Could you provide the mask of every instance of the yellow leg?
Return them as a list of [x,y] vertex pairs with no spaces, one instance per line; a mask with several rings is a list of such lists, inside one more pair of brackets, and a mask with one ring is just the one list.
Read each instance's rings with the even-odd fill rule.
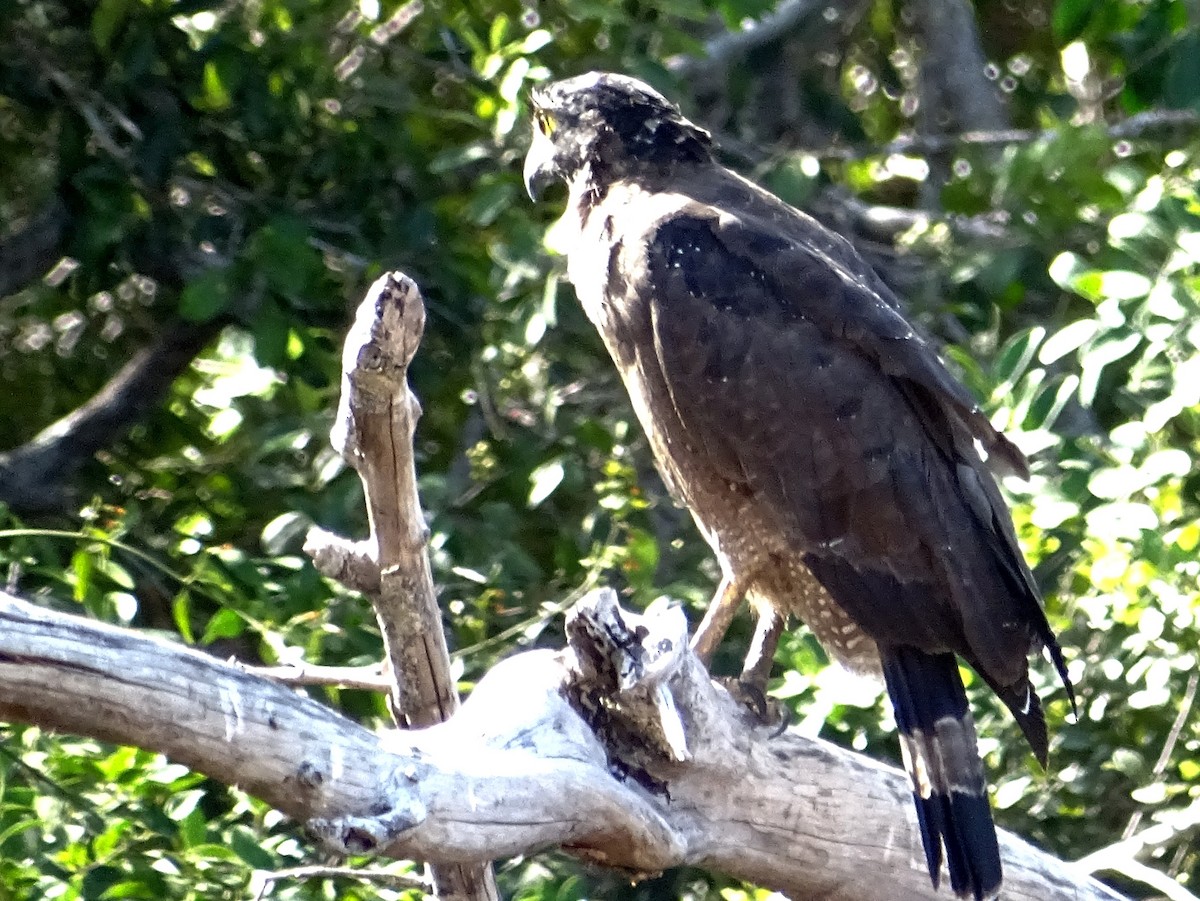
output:
[[691,641],[692,649],[705,665],[709,665],[716,650],[728,629],[740,604],[744,592],[742,587],[730,575],[725,574],[712,600],[704,618],[696,630]]
[[764,693],[769,678],[775,652],[785,624],[785,617],[772,605],[765,603],[753,604],[758,615],[754,635],[744,665],[741,681]]

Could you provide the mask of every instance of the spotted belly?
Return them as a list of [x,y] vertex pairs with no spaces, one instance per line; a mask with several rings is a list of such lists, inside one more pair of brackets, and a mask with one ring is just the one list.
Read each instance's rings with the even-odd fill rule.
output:
[[803,622],[832,658],[851,671],[866,674],[881,673],[877,646],[833,599],[797,555],[768,553],[754,563],[743,565],[755,574],[747,589],[747,598],[758,615],[764,606]]
[[[779,532],[756,506],[750,492],[731,487],[719,497],[709,496],[698,506],[692,506],[694,516],[716,554],[723,571],[742,587],[750,604],[758,616],[766,608],[804,623],[833,659],[854,672],[865,674],[881,674],[877,645],[836,602],[803,561],[802,552],[781,542]],[[721,510],[713,519],[721,525],[711,526],[697,513],[698,509],[710,514]]]

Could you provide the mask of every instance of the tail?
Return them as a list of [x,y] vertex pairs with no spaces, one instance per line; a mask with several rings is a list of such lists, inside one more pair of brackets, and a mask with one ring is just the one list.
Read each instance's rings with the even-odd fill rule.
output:
[[932,884],[938,887],[944,848],[952,888],[957,896],[981,901],[995,897],[1001,884],[1001,867],[998,843],[989,805],[982,763],[978,754],[975,728],[954,653],[930,654],[908,646],[881,646],[880,652],[887,689],[895,710],[905,765],[912,780],[920,830]]

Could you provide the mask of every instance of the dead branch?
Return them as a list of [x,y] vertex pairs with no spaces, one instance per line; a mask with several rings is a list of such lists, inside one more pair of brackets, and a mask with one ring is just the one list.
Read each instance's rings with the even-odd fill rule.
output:
[[326,666],[300,663],[293,665],[265,666],[244,666],[245,670],[251,674],[289,686],[318,686],[343,688],[367,691],[387,692],[393,689],[393,680],[385,676],[378,665],[368,666]]
[[361,881],[396,889],[414,889],[426,892],[432,891],[432,885],[424,880],[405,873],[399,873],[385,869],[311,865],[291,868],[265,873],[258,871],[251,882],[251,890],[255,901],[262,901],[276,882],[315,879],[345,879]]
[[[299,821],[330,850],[449,863],[474,863],[556,847],[634,875],[686,864],[724,872],[788,894],[842,901],[945,900],[928,885],[905,775],[859,755],[788,732],[778,737],[712,681],[688,648],[683,612],[662,605],[640,617],[619,609],[611,590],[589,594],[571,613],[568,652],[534,651],[512,657],[491,669],[452,720],[429,728],[376,735],[303,695],[173,643],[43,609],[0,592],[0,717],[155,750],[228,784],[237,784]],[[1002,838],[1008,901],[1111,901],[1119,897],[1080,871],[1005,833]]]
[[375,556],[375,550],[370,541],[354,542],[315,526],[307,532],[304,551],[313,561],[315,567],[326,576],[339,582],[352,590],[369,595],[377,594],[380,589],[380,568]]
[[[400,724],[418,728],[444,722],[457,710],[459,704],[427,550],[428,530],[418,496],[412,439],[421,409],[407,382],[407,370],[422,337],[426,313],[417,285],[402,273],[388,273],[376,281],[360,305],[344,345],[342,392],[330,442],[359,473],[367,503],[372,536],[366,547],[342,541],[326,532],[311,532],[306,547],[326,572],[350,576],[355,588],[366,587],[380,625],[391,686],[391,710]],[[436,867],[431,874],[439,898],[499,898],[489,865]],[[373,559],[375,576],[366,575]]]
[[[660,605],[641,617],[621,610],[612,591],[593,592],[575,605],[567,621],[568,651],[539,651],[515,656],[492,668],[458,712],[430,571],[410,441],[419,409],[406,384],[406,370],[420,336],[424,313],[414,284],[398,274],[377,281],[361,308],[346,345],[344,393],[334,439],[364,479],[372,524],[371,542],[354,544],[317,532],[310,538],[317,560],[368,588],[386,637],[394,706],[414,728],[378,736],[283,685],[162,640],[52,612],[0,592],[0,717],[160,751],[200,772],[244,788],[305,825],[310,835],[334,852],[428,861],[440,895],[497,898],[488,861],[554,847],[636,876],[683,864],[707,868],[799,896],[849,901],[939,898],[929,885],[905,776],[852,753],[790,733],[778,737],[714,682],[688,648],[686,620],[679,609]],[[1002,837],[1009,900],[1088,901],[1117,898],[1098,882],[1012,837]]]

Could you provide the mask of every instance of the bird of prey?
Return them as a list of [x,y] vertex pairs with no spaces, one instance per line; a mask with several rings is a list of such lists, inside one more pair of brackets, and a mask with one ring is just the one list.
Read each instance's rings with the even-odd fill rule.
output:
[[1028,677],[1028,656],[1046,647],[1074,705],[1064,662],[992,473],[1028,473],[1022,453],[994,429],[967,392],[902,316],[897,299],[846,240],[715,161],[712,138],[651,87],[629,77],[593,72],[533,91],[534,129],[523,175],[532,199],[554,178],[569,186],[563,225],[570,230],[568,275],[621,374],[665,482],[691,513],[719,560],[723,581],[692,643],[707,663],[744,595],[759,618],[744,676],[765,682],[782,625],[789,615],[801,619],[834,658],[854,670],[881,673],[895,711],[931,880],[938,885],[944,849],[953,891],[961,897],[994,898],[1001,883],[1000,855],[958,660],[967,662],[1011,710],[1040,762],[1047,760],[1047,732],[1042,708]]

